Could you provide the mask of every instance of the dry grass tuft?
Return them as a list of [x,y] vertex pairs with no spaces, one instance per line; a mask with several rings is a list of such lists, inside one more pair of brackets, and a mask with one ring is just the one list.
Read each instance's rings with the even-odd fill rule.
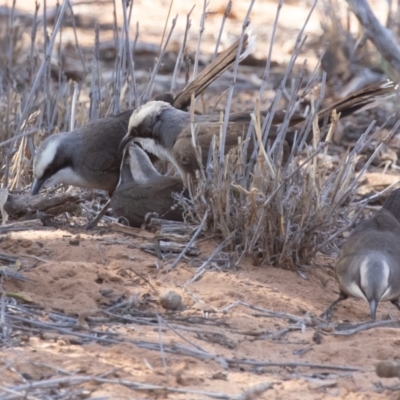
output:
[[[342,156],[340,160],[329,156],[329,144],[339,117],[333,112],[332,122],[325,140],[321,140],[319,128],[314,123],[312,145],[295,145],[289,156],[285,156],[283,146],[276,142],[271,143],[270,150],[276,144],[276,151],[259,150],[256,163],[250,174],[246,177],[245,160],[242,144],[228,154],[221,165],[218,161],[218,140],[214,140],[212,168],[207,168],[200,174],[191,200],[185,203],[186,210],[200,220],[208,213],[206,224],[208,230],[228,239],[231,250],[235,250],[239,260],[245,255],[251,255],[257,264],[266,264],[292,268],[296,265],[307,265],[319,250],[329,250],[329,246],[339,233],[350,226],[349,221],[355,219],[355,209],[350,203],[355,197],[361,177],[383,144],[379,145],[359,174],[354,171],[360,154],[382,130],[378,129],[370,138],[367,132],[360,138],[353,149]],[[259,142],[261,129],[259,119],[255,124],[255,129]]]

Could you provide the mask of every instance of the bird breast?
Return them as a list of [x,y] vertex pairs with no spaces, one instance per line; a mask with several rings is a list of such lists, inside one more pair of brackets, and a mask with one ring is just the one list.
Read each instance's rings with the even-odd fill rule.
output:
[[144,150],[154,155],[163,160],[169,161],[173,162],[172,156],[170,151],[168,151],[165,147],[160,145],[156,143],[154,139],[150,138],[141,138],[139,137],[134,139],[135,142],[140,144]]
[[77,173],[70,167],[66,167],[61,169],[47,179],[43,186],[45,188],[49,188],[59,184],[70,185],[80,187],[88,188],[92,187],[91,182],[86,180],[82,176]]

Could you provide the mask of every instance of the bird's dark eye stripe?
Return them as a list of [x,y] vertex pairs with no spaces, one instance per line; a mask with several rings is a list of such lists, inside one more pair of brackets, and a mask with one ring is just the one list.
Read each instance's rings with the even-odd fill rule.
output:
[[56,156],[51,164],[49,164],[44,173],[42,177],[42,178],[47,179],[58,172],[59,171],[64,168],[70,166],[70,163],[65,159],[60,158]]

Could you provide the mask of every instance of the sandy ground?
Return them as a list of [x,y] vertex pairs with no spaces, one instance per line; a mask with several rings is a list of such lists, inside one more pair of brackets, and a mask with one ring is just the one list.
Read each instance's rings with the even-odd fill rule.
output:
[[[374,365],[381,360],[398,359],[400,342],[397,328],[379,328],[347,336],[339,336],[304,325],[295,325],[286,318],[266,317],[266,310],[294,315],[306,321],[318,316],[339,294],[333,275],[333,259],[324,259],[302,277],[295,272],[264,266],[256,267],[247,259],[234,269],[214,265],[197,281],[187,285],[196,273],[196,267],[185,261],[168,273],[167,268],[171,261],[161,261],[139,248],[150,239],[138,239],[101,228],[93,233],[66,226],[60,229],[50,228],[34,229],[0,235],[0,253],[19,256],[23,262],[25,283],[9,278],[3,280],[2,289],[28,300],[36,319],[44,323],[55,323],[51,314],[72,317],[64,332],[37,327],[35,333],[28,327],[0,341],[0,397],[13,392],[8,388],[42,382],[44,387],[31,398],[58,398],[129,399],[205,399],[211,397],[233,399],[398,399],[399,395],[392,389],[398,385],[398,379],[382,379],[375,376]],[[280,50],[274,52],[274,62],[283,63],[288,60],[297,34],[310,10],[311,2],[294,0],[283,6],[278,26]],[[154,1],[138,0],[135,4],[132,27],[140,19],[141,39],[158,44],[169,2]],[[253,31],[259,38],[255,55],[265,59],[277,2],[257,1],[251,16]],[[209,8],[219,13],[208,15],[202,51],[212,54],[225,2],[212,0]],[[368,307],[363,301],[349,300],[338,307],[333,320],[357,322],[369,320]],[[249,2],[235,2],[222,39],[222,49],[238,36]],[[82,4],[73,9],[79,15],[90,15],[101,23],[109,23],[112,7],[108,4]],[[185,16],[194,2],[175,1],[170,15],[180,14],[174,40],[179,40],[184,31]],[[182,307],[176,311],[167,311],[159,305],[159,295],[171,289],[182,296]],[[120,380],[182,389],[183,393],[137,391],[117,381]],[[307,27],[311,42],[321,36],[320,13],[322,9],[319,4]],[[195,49],[202,3],[197,1],[192,15],[193,25],[189,43]],[[378,319],[398,318],[399,312],[391,304],[379,304]],[[131,307],[113,317],[104,313],[106,308],[131,299]],[[210,255],[217,244],[209,240],[199,244],[202,260]],[[75,377],[102,377],[110,382],[74,382]],[[91,45],[93,41],[92,29],[79,37],[81,44]],[[51,389],[46,382],[57,378],[70,380]],[[322,364],[329,367],[296,367],[290,363]],[[239,305],[223,313],[223,309],[240,300],[254,307]],[[288,364],[278,366],[250,365],[252,361]],[[31,2],[19,2],[20,10],[33,11]],[[101,30],[101,40],[112,39],[112,31]],[[80,337],[74,334],[98,335],[98,341]],[[173,350],[183,346],[192,350],[183,354]],[[241,364],[225,364],[226,359],[243,360]],[[101,340],[102,335],[115,338],[114,343]],[[306,50],[307,57],[315,57],[315,50]],[[386,2],[381,2],[380,13],[385,14]],[[66,28],[64,40],[74,37]],[[352,371],[336,369],[332,366],[356,369]],[[145,343],[156,344],[154,349],[147,349]],[[159,323],[156,313],[169,324]],[[147,318],[145,323],[140,322],[140,314]],[[50,8],[56,2],[48,0],[47,4]],[[118,19],[123,15],[118,7]],[[287,332],[280,331],[291,326]]]
[[[25,272],[25,277],[31,280],[23,283],[8,278],[3,287],[5,291],[19,294],[41,307],[41,321],[50,322],[48,311],[79,317],[79,324],[73,328],[74,332],[113,332],[122,343],[108,344],[92,342],[82,343],[79,337],[42,329],[38,335],[22,334],[5,340],[1,353],[2,373],[1,386],[68,376],[90,375],[166,386],[236,395],[258,384],[268,382],[272,384],[271,388],[253,398],[318,399],[340,398],[351,399],[398,399],[398,395],[382,387],[398,384],[396,379],[382,380],[375,375],[374,366],[378,361],[392,359],[400,343],[397,329],[380,328],[346,337],[335,336],[304,327],[304,331],[295,330],[272,339],[271,335],[290,325],[285,319],[265,317],[262,313],[240,305],[223,314],[221,310],[238,300],[269,310],[304,317],[306,313],[318,316],[336,296],[337,288],[330,270],[317,268],[306,274],[306,280],[293,272],[265,266],[255,267],[247,260],[235,270],[219,270],[214,266],[194,283],[184,286],[195,274],[195,268],[183,262],[170,272],[165,272],[170,262],[163,262],[137,248],[147,240],[134,239],[120,234],[80,232],[79,245],[74,245],[77,231],[50,228],[43,230],[16,232],[2,237],[0,253],[33,255],[46,260]],[[86,321],[89,316],[101,318],[103,310],[122,296],[126,300],[131,298],[136,309],[149,313],[159,313],[175,330],[162,326],[161,340],[164,346],[180,344],[226,358],[272,362],[306,362],[358,368],[356,372],[338,371],[327,368],[225,366],[212,359],[166,353],[164,367],[160,350],[146,350],[128,341],[160,343],[157,322],[152,326],[121,322],[95,323]],[[139,394],[121,385],[88,383],[80,386],[90,398],[106,397],[116,399],[139,398],[204,398],[208,396],[184,394]],[[334,319],[355,322],[368,320],[368,305],[361,301],[349,300],[338,307]],[[177,311],[166,311],[159,305],[158,297],[167,290],[173,290],[182,296],[182,308]],[[399,312],[390,304],[380,304],[377,319],[387,318],[388,314],[396,318]],[[212,241],[199,244],[203,256],[209,255],[215,245]],[[122,314],[129,318],[129,312]]]

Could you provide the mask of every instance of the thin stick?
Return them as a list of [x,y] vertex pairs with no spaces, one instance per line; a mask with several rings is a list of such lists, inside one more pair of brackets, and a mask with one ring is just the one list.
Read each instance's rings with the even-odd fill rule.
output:
[[198,38],[196,51],[195,56],[195,60],[193,70],[193,74],[192,79],[195,79],[197,75],[198,71],[198,65],[200,52],[200,48],[202,36],[205,28],[205,21],[207,13],[206,9],[208,5],[208,1],[207,0],[203,0],[203,10],[200,23],[199,35]]
[[[126,2],[122,1],[123,14],[124,22],[123,26],[125,33],[125,49],[128,60],[129,70],[129,75],[131,76],[130,85],[135,85],[136,81],[135,77],[133,57],[130,44],[129,35],[129,25],[130,19],[127,18]],[[132,90],[128,90],[128,107],[131,108],[132,106]],[[134,97],[136,102],[135,89],[133,88]],[[132,11],[133,1],[132,2],[130,12]],[[161,43],[160,48],[161,50]]]
[[229,235],[213,252],[207,259],[196,271],[196,275],[185,283],[184,286],[185,287],[196,281],[198,277],[202,275],[208,265],[212,260],[221,250],[232,237],[234,235]]
[[339,371],[367,371],[369,370],[359,367],[353,367],[336,365],[328,364],[312,363],[302,362],[264,362],[242,359],[243,360],[235,359],[225,359],[229,364],[240,365],[247,365],[261,367],[273,367],[294,368],[301,367],[321,369],[327,369]]
[[77,48],[79,56],[83,66],[85,75],[88,73],[88,68],[87,68],[84,56],[82,52],[82,50],[79,44],[77,33],[77,29],[76,25],[75,16],[72,5],[68,0],[69,6],[69,8],[71,12],[72,18],[73,30],[74,34],[75,44]]
[[7,394],[0,395],[0,400],[12,400],[22,398],[20,392],[35,389],[50,389],[52,388],[57,389],[61,386],[69,386],[78,385],[87,382],[94,382],[100,384],[106,383],[109,384],[122,385],[134,390],[149,391],[156,391],[187,394],[199,396],[205,396],[217,399],[228,400],[232,400],[232,396],[221,393],[197,390],[183,389],[157,385],[145,384],[137,382],[119,379],[110,379],[92,376],[72,376],[67,377],[30,382],[30,383],[12,387],[5,387],[5,389],[19,393],[15,395]]
[[170,1],[170,5],[169,7],[167,17],[164,26],[163,34],[162,34],[160,43],[159,52],[158,52],[160,57],[161,54],[162,46],[164,39],[167,28],[168,21],[170,16],[173,4],[173,0]]
[[168,36],[163,49],[159,57],[158,58],[157,62],[153,69],[150,79],[145,92],[142,97],[142,102],[145,103],[149,98],[152,92],[154,84],[154,81],[160,65],[164,56],[170,39],[173,31],[176,25],[176,24],[178,16],[177,14],[176,17],[172,20],[172,24],[171,29]]
[[187,244],[184,249],[175,260],[167,270],[168,271],[172,270],[179,262],[183,257],[188,249],[189,249],[203,229],[208,216],[208,210],[206,210],[201,223],[200,225],[190,240]]
[[20,253],[16,255],[16,257],[31,258],[44,263],[49,263],[50,261],[37,256],[26,254],[25,254]]
[[[40,67],[27,99],[20,118],[15,131],[15,135],[21,129],[21,127],[25,122],[25,120],[31,107],[31,103],[36,92],[42,79],[42,77],[46,70],[50,61],[53,48],[56,38],[58,32],[62,23],[66,9],[69,3],[69,0],[64,0],[63,4],[61,7],[59,15],[56,23],[49,43],[47,47],[45,57]],[[5,189],[8,185],[9,173],[10,164],[12,155],[12,150],[14,146],[16,139],[14,135],[13,141],[11,143],[7,152],[6,163],[3,186]]]
[[220,150],[219,158],[219,162],[222,166],[224,160],[225,154],[225,149],[226,133],[228,124],[231,105],[232,99],[237,77],[239,62],[240,57],[242,49],[243,41],[246,29],[249,25],[250,21],[249,17],[254,4],[255,0],[251,0],[242,26],[242,30],[240,40],[234,66],[233,77],[229,90],[227,101],[222,129],[222,133],[220,143],[221,143]]
[[70,127],[70,131],[73,131],[74,129],[75,120],[76,114],[76,109],[79,92],[79,87],[77,83],[74,83],[74,89],[72,101],[71,110]]
[[159,340],[160,350],[164,368],[167,368],[166,358],[165,356],[163,344],[162,337],[161,321],[161,317],[158,315],[157,314],[158,326]]
[[175,65],[173,75],[171,81],[171,87],[170,89],[172,93],[175,90],[176,86],[176,82],[181,69],[183,55],[184,55],[185,48],[187,39],[187,36],[191,26],[191,23],[190,16],[193,11],[195,7],[195,5],[193,5],[193,6],[187,15],[184,36],[178,55]]
[[336,329],[332,332],[326,332],[322,331],[322,333],[329,335],[340,336],[349,336],[353,335],[362,331],[368,330],[376,328],[387,327],[396,328],[400,327],[400,320],[385,320],[383,321],[378,321],[368,322],[361,324],[356,324],[359,325],[351,329],[339,330]]
[[[186,342],[197,349],[205,353],[207,352],[204,349],[197,345],[193,343],[187,339],[181,334],[172,326],[164,319],[159,316],[159,317],[164,324],[172,331],[178,336]],[[195,330],[195,332],[198,332],[198,330]],[[179,327],[178,329],[180,329]]]
[[[220,43],[221,38],[224,28],[227,17],[228,18],[231,11],[232,5],[232,0],[229,0],[228,4],[225,9],[222,20],[221,25],[218,36],[216,44],[214,53],[212,59],[212,61],[216,58],[218,54],[218,50]],[[280,0],[282,1],[284,0]]]

